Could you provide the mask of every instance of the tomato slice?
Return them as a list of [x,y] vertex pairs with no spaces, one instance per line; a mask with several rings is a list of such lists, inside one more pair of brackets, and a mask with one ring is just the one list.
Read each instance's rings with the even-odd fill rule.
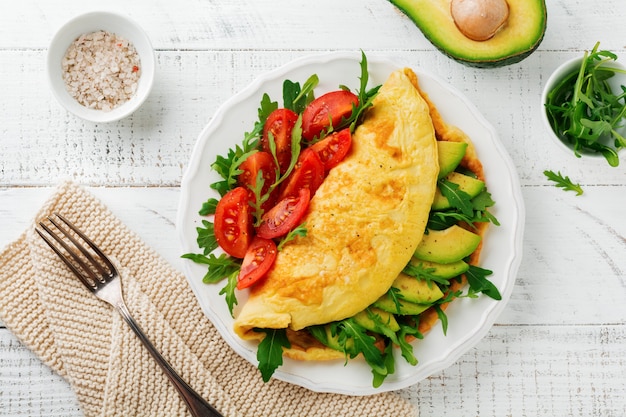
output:
[[305,109],[302,114],[302,137],[308,141],[320,136],[321,132],[327,130],[331,125],[337,129],[342,119],[350,116],[352,112],[353,106],[358,106],[359,102],[357,96],[349,91],[343,90],[339,90],[324,94],[311,102]]
[[300,188],[307,188],[310,192],[311,198],[322,183],[324,179],[324,166],[318,154],[310,148],[307,148],[302,151],[294,169],[289,176],[281,188],[278,200],[279,201],[289,196],[298,196]]
[[271,154],[269,142],[269,134],[272,133],[276,147],[276,156],[280,169],[281,173],[285,173],[287,170],[291,161],[291,136],[293,128],[298,118],[297,114],[291,110],[284,108],[280,108],[270,113],[265,122],[261,139],[261,144],[262,150]]
[[275,243],[270,239],[266,239],[256,236],[252,241],[245,255],[237,280],[237,288],[241,290],[249,287],[264,277],[274,263],[277,253],[277,249]]
[[[250,201],[255,201],[255,196],[253,190],[256,186],[257,177],[260,170],[264,181],[261,190],[262,195],[266,194],[271,186],[276,180],[276,165],[271,154],[263,151],[259,151],[249,156],[244,162],[240,164],[239,169],[243,171],[238,178],[238,183],[249,191]],[[275,195],[270,195],[268,199],[262,204],[262,208],[266,210],[272,207],[275,203]]]
[[264,214],[261,225],[257,228],[257,236],[268,239],[280,237],[285,235],[299,224],[305,213],[310,201],[310,192],[308,188],[301,188],[297,196],[289,196],[279,201],[277,205]]
[[217,204],[214,219],[214,232],[216,240],[219,245],[225,252],[234,257],[241,258],[245,256],[247,250],[251,239],[252,225],[250,217],[250,209],[248,197],[248,191],[243,187],[237,187],[225,194]]
[[325,170],[327,171],[334,167],[345,158],[351,146],[351,133],[349,128],[346,128],[340,131],[335,132],[310,147],[317,153],[324,165]]

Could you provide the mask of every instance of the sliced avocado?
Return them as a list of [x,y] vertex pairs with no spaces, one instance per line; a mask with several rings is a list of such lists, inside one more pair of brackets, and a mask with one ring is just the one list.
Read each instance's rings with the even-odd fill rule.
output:
[[380,321],[386,325],[394,332],[398,331],[400,328],[393,314],[376,307],[370,307],[358,313],[353,317],[357,324],[361,325],[361,326],[370,331],[380,333],[380,331],[378,323],[370,317],[370,314],[378,315],[380,317]]
[[502,26],[491,38],[481,41],[473,40],[468,37],[460,30],[452,16],[450,4],[452,0],[389,0],[408,16],[417,26],[431,43],[446,55],[464,64],[475,67],[488,68],[497,67],[517,63],[531,54],[539,45],[543,39],[547,23],[547,9],[544,0],[507,0],[509,11],[507,19]]
[[469,264],[462,260],[455,262],[444,264],[433,262],[426,261],[414,258],[409,262],[415,266],[420,266],[426,270],[431,274],[440,278],[447,279],[453,278],[466,272],[469,268]]
[[422,304],[430,304],[444,296],[442,292],[437,285],[429,283],[423,279],[420,279],[401,273],[395,280],[392,285],[392,288],[396,288],[399,292],[399,296],[405,300],[415,303]]
[[[470,199],[476,196],[485,188],[485,183],[480,180],[458,172],[452,172],[447,175],[445,179],[459,186],[459,190],[464,192],[469,195]],[[443,196],[439,187],[436,190],[435,196],[431,208],[434,210],[444,210],[452,207],[447,197]]]
[[463,142],[443,141],[437,141],[438,149],[439,173],[438,178],[439,180],[455,170],[465,154],[467,143]]
[[459,261],[474,252],[480,243],[481,237],[457,225],[455,225],[443,230],[428,230],[428,233],[424,235],[414,254],[416,258],[439,263],[447,264]]
[[373,305],[381,309],[393,314],[406,315],[417,315],[423,312],[429,308],[433,304],[421,304],[415,303],[401,299],[398,306],[391,297],[387,294],[385,294],[374,303]]

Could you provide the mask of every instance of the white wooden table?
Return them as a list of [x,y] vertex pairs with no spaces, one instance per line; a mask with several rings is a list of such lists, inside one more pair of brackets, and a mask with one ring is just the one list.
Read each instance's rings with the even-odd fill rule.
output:
[[[151,38],[157,54],[157,81],[152,95],[136,115],[112,124],[91,124],[75,118],[58,105],[47,86],[44,69],[46,47],[56,29],[74,15],[99,5],[77,0],[19,0],[0,4],[0,247],[19,237],[52,189],[64,177],[89,186],[123,220],[174,265],[180,265],[175,222],[180,181],[197,136],[221,104],[261,74],[299,57],[329,51],[364,50],[433,72],[465,93],[497,130],[518,171],[527,210],[524,256],[510,303],[486,337],[450,367],[400,392],[419,406],[421,416],[626,416],[626,153],[618,169],[563,154],[549,140],[540,118],[540,92],[548,76],[558,64],[591,48],[596,40],[626,61],[626,3],[622,0],[548,0],[548,28],[539,50],[519,64],[492,70],[474,69],[456,63],[437,51],[407,17],[385,0],[319,0],[315,2],[280,0],[252,0],[106,1],[106,9],[123,12],[140,22]],[[38,360],[0,322],[0,416],[82,416],[69,385]],[[563,172],[585,188],[583,197],[554,188],[541,173],[546,169]]]

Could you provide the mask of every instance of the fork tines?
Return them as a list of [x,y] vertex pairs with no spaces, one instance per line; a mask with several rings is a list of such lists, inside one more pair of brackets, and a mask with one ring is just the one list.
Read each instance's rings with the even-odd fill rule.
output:
[[[46,225],[43,221],[39,223],[40,227],[47,233],[43,233],[38,227],[34,229],[63,261],[81,280],[85,285],[92,289],[96,289],[99,283],[104,283],[107,276],[111,277],[115,269],[110,261],[99,248],[74,225],[62,215],[56,213],[52,216],[48,216],[47,219],[53,227]],[[85,247],[87,245],[90,250]]]

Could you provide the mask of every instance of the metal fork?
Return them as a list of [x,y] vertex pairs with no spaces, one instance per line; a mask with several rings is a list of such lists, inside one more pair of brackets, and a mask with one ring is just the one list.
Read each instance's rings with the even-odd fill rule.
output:
[[[174,386],[186,404],[191,414],[195,417],[223,417],[216,409],[209,404],[182,379],[162,356],[144,333],[129,311],[123,299],[120,274],[109,259],[88,237],[62,215],[56,213],[46,219],[59,231],[54,233],[53,229],[40,221],[40,226],[47,234],[36,228],[37,232],[80,280],[95,296],[115,307],[137,336]],[[87,249],[67,228],[74,232],[91,250]]]

